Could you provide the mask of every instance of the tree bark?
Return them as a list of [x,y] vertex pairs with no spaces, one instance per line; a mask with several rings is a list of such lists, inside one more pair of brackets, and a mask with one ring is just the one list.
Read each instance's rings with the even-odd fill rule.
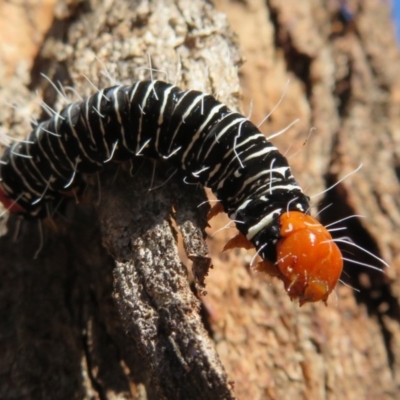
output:
[[[251,120],[258,122],[280,103],[262,128],[267,135],[280,130],[297,118],[301,121],[273,142],[288,155],[296,177],[312,196],[316,210],[332,204],[319,215],[325,224],[356,213],[366,216],[344,221],[345,235],[369,251],[384,258],[392,267],[383,273],[362,266],[346,265],[344,280],[356,289],[340,284],[330,305],[314,304],[301,307],[291,302],[279,281],[253,272],[249,265],[253,254],[243,250],[221,253],[223,245],[235,230],[222,229],[229,221],[225,215],[214,218],[207,230],[213,269],[203,239],[208,206],[197,207],[207,199],[202,189],[182,183],[182,177],[167,165],[139,159],[130,165],[109,165],[98,177],[88,177],[88,192],[78,206],[69,201],[61,217],[45,224],[42,246],[38,221],[19,221],[14,217],[4,217],[0,224],[0,364],[0,398],[195,399],[283,399],[396,398],[400,395],[399,256],[399,104],[400,100],[399,57],[387,4],[377,0],[330,2],[319,0],[276,0],[213,1],[219,12],[203,0],[117,1],[84,0],[57,3],[55,19],[28,74],[19,66],[10,79],[8,66],[0,67],[0,99],[20,105],[16,108],[0,108],[1,138],[27,135],[30,117],[47,118],[39,109],[35,92],[56,110],[66,103],[40,73],[75,89],[83,98],[101,87],[152,77],[176,82],[180,87],[209,91],[234,108],[238,108],[239,84],[237,69],[242,60],[237,43],[245,61],[240,71],[243,112],[248,113],[253,99]],[[382,268],[380,262],[354,249],[345,256]],[[362,164],[362,169],[330,190],[322,192]],[[221,11],[226,12],[234,37]],[[79,100],[71,90],[69,102]]]

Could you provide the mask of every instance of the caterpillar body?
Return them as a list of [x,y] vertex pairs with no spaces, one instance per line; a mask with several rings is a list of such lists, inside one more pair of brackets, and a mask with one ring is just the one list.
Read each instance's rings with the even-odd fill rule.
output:
[[72,103],[51,118],[38,124],[24,141],[14,143],[5,150],[0,162],[0,200],[9,211],[30,218],[40,218],[52,214],[52,209],[68,191],[79,189],[83,184],[81,174],[96,173],[109,161],[126,161],[137,155],[158,159],[166,159],[194,181],[211,188],[230,218],[235,221],[239,231],[255,248],[264,261],[260,268],[281,278],[291,299],[299,299],[300,304],[322,300],[326,303],[340,276],[343,264],[342,255],[327,229],[309,215],[309,200],[295,180],[286,159],[249,120],[240,114],[230,110],[211,95],[192,90],[184,91],[169,83],[154,81],[136,81],[132,86],[115,86],[101,90],[82,101]]

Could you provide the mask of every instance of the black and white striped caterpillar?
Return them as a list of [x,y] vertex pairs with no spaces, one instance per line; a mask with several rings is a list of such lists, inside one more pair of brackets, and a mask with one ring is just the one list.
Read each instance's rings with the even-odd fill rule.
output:
[[[70,104],[51,118],[37,125],[23,142],[14,142],[3,154],[0,164],[0,200],[10,212],[36,218],[52,215],[52,209],[66,193],[83,185],[81,174],[96,173],[109,161],[126,161],[139,154],[150,158],[166,159],[197,182],[212,189],[230,218],[235,221],[238,229],[255,248],[264,261],[259,268],[282,279],[290,298],[299,298],[300,304],[321,300],[325,302],[339,279],[343,264],[342,255],[327,229],[309,215],[309,200],[294,179],[286,159],[247,118],[231,110],[211,96],[194,90],[184,91],[173,85],[160,81],[139,81],[130,86],[116,86],[104,89],[82,101]],[[236,239],[231,244],[244,244]]]

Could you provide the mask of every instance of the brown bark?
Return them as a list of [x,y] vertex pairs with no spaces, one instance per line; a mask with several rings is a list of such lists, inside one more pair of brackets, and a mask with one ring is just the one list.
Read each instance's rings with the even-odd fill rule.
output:
[[[68,204],[65,219],[45,228],[44,245],[36,259],[32,258],[40,244],[37,222],[22,222],[18,240],[13,240],[17,220],[11,217],[0,222],[3,235],[0,240],[0,398],[83,398],[218,399],[222,398],[259,399],[395,398],[399,396],[400,341],[399,312],[399,204],[398,165],[400,80],[397,75],[399,58],[387,5],[378,0],[346,1],[351,17],[346,19],[339,2],[318,0],[263,1],[259,0],[233,1],[214,0],[216,7],[226,12],[246,61],[240,71],[245,114],[254,100],[252,120],[259,121],[277,104],[290,77],[291,81],[282,102],[262,128],[268,133],[280,130],[298,117],[301,121],[274,142],[289,155],[296,176],[308,193],[317,193],[363,163],[363,169],[314,200],[316,205],[333,203],[321,216],[325,223],[353,213],[366,216],[346,221],[347,233],[358,244],[385,258],[392,267],[384,274],[348,264],[345,279],[360,292],[340,284],[328,309],[321,304],[303,306],[291,303],[280,282],[251,272],[247,251],[221,253],[222,245],[235,232],[224,230],[209,238],[214,267],[205,279],[207,295],[196,297],[178,255],[184,256],[175,239],[182,240],[194,265],[189,262],[189,276],[196,276],[198,288],[209,266],[202,236],[207,208],[196,207],[206,198],[200,189],[183,184],[180,175],[172,177],[168,165],[154,167],[148,162],[136,164],[131,177],[128,166],[112,166],[100,175],[100,186],[92,182],[89,195],[96,206]],[[0,69],[1,82],[0,98],[24,105],[20,109],[0,108],[3,134],[22,135],[29,131],[27,117],[40,114],[34,94],[24,86],[39,90],[46,103],[57,108],[62,103],[40,72],[75,88],[83,97],[95,91],[82,74],[100,88],[111,84],[104,71],[120,82],[128,83],[149,76],[146,52],[151,55],[156,77],[175,81],[181,86],[215,92],[221,100],[236,108],[238,91],[237,66],[240,60],[224,16],[202,0],[112,1],[60,2],[55,9],[56,17],[29,76],[17,67],[13,78],[6,78],[6,68]],[[229,222],[223,215],[213,219],[210,234]],[[380,263],[353,250],[352,258],[381,267]],[[311,127],[315,128],[304,146]]]

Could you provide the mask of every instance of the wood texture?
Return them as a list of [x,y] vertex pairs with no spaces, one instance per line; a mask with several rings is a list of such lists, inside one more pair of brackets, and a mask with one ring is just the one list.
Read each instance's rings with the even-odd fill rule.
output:
[[[99,87],[110,86],[110,78],[124,83],[150,76],[147,54],[151,55],[155,77],[176,81],[180,86],[210,91],[234,108],[242,100],[241,110],[248,113],[253,100],[251,120],[258,122],[284,97],[263,128],[267,135],[282,129],[298,117],[301,121],[274,141],[289,157],[297,178],[314,198],[315,209],[333,204],[320,215],[325,223],[356,213],[366,216],[345,221],[345,234],[392,265],[384,274],[361,266],[347,265],[344,280],[360,292],[340,284],[328,308],[320,304],[299,307],[291,303],[280,282],[250,271],[251,252],[240,251],[220,252],[227,239],[235,234],[233,229],[218,230],[230,222],[224,215],[211,220],[208,242],[214,267],[208,271],[207,252],[202,239],[206,208],[196,208],[205,198],[200,189],[182,184],[181,176],[172,176],[168,165],[154,165],[138,160],[131,176],[129,166],[110,166],[98,179],[90,178],[89,204],[68,205],[64,220],[45,228],[44,245],[36,259],[32,259],[40,244],[37,222],[23,223],[17,241],[13,240],[17,220],[2,216],[0,246],[0,398],[105,399],[228,399],[326,399],[395,398],[399,396],[400,347],[399,304],[399,193],[400,103],[399,54],[387,4],[377,0],[328,1],[320,0],[276,0],[213,1],[219,12],[202,0],[112,1],[58,2],[54,22],[31,69],[15,68],[13,77],[6,75],[8,68],[0,68],[0,99],[22,105],[18,108],[0,107],[1,137],[22,135],[29,131],[29,116],[42,117],[34,90],[55,109],[64,103],[40,73],[75,88],[83,97],[95,91],[84,75]],[[381,267],[381,263],[354,250],[345,256]],[[320,192],[362,164],[364,168],[326,193]],[[205,290],[200,284],[207,270]],[[189,268],[180,263],[179,254]]]

